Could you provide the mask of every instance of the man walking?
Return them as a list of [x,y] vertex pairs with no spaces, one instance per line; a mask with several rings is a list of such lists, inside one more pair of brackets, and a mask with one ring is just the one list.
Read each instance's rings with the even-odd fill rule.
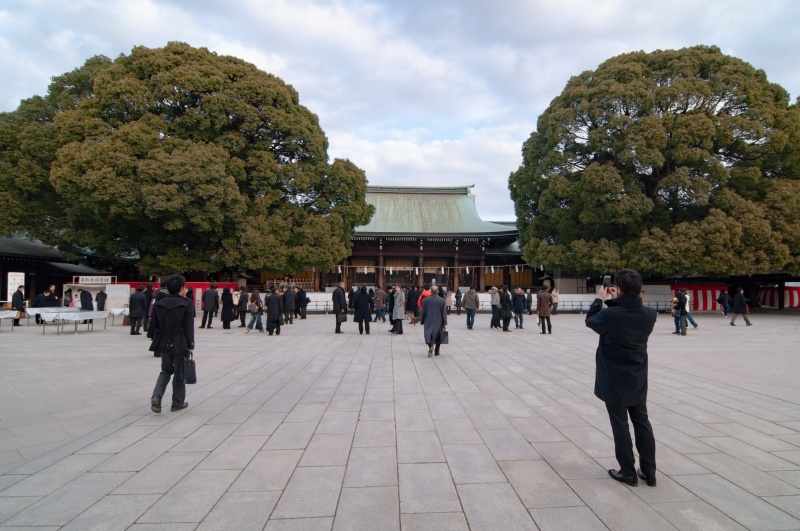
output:
[[130,335],[140,335],[140,330],[142,323],[147,311],[147,300],[145,294],[144,296],[145,289],[143,285],[139,285],[134,293],[130,295],[128,307],[129,309],[129,315],[131,324]]
[[[24,285],[20,285],[17,290],[12,296],[11,309],[17,311],[19,316],[22,316],[25,310],[24,301]],[[13,320],[13,326],[21,326],[19,317]]]
[[465,296],[464,297],[464,306],[466,313],[466,322],[468,330],[472,330],[474,325],[475,314],[480,305],[478,294],[474,288],[470,287]]
[[537,314],[538,314],[541,326],[541,335],[546,333],[545,329],[547,328],[547,333],[551,334],[552,332],[551,320],[550,319],[551,313],[552,297],[550,293],[548,292],[546,287],[543,287],[541,291],[537,295]]
[[213,317],[219,307],[220,299],[219,293],[217,292],[215,283],[211,283],[209,288],[202,293],[202,303],[203,315],[200,328],[206,328],[211,329]]
[[282,302],[285,321],[287,325],[293,324],[293,320],[296,308],[296,294],[293,289],[289,289],[288,287],[283,287]]
[[441,333],[445,328],[447,323],[446,303],[441,297],[437,296],[439,288],[435,285],[430,288],[431,296],[427,297],[423,302],[420,311],[420,321],[424,326],[424,335],[425,341],[428,347],[428,357],[436,356],[440,355]]
[[[596,356],[595,395],[605,402],[613,433],[616,457],[621,469],[607,471],[613,479],[635,487],[638,483],[638,478],[645,480],[649,486],[656,486],[655,438],[647,415],[648,365],[647,343],[656,321],[657,313],[655,309],[644,307],[641,298],[642,276],[632,269],[620,269],[615,276],[617,287],[599,287],[598,294],[587,313],[586,325],[600,335]],[[628,422],[628,415],[633,423],[636,445],[640,460],[640,470],[636,469]],[[603,311],[603,302],[608,296],[607,308]]]
[[338,286],[334,291],[332,295],[333,311],[336,321],[335,333],[338,334],[343,333],[341,330],[341,319],[340,315],[344,315],[346,320],[346,318],[348,307],[348,302],[345,293],[344,286],[344,282],[339,282]]
[[734,314],[729,325],[735,326],[734,322],[740,314],[744,319],[747,327],[752,325],[747,316],[747,304],[746,299],[743,293],[743,288],[739,287],[734,297],[733,302],[733,310]]
[[168,296],[154,302],[148,335],[152,340],[150,350],[161,357],[161,370],[151,400],[151,410],[155,413],[161,413],[161,401],[172,376],[172,402],[171,411],[177,411],[185,408],[189,405],[185,400],[186,393],[183,366],[185,358],[194,350],[193,315],[191,302],[185,298],[185,279],[182,275],[174,274],[166,278],[162,284],[168,290]]
[[519,329],[523,329],[523,324],[524,314],[526,307],[526,302],[525,295],[520,287],[517,287],[512,295],[512,301],[515,324],[515,328]]

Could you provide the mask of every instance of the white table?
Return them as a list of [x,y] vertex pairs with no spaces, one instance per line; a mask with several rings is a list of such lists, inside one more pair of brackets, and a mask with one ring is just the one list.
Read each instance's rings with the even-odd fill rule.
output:
[[[1,328],[2,319],[19,319],[19,312],[15,310],[0,310],[0,326]],[[12,332],[14,328],[12,323]]]
[[119,315],[125,316],[129,315],[129,308],[125,307],[127,308],[112,308],[109,310],[112,316],[112,327],[115,323],[115,317]]
[[78,334],[78,324],[82,321],[87,320],[87,330],[93,330],[93,324],[92,320],[97,319],[104,319],[104,330],[106,327],[109,311],[81,311],[79,308],[78,311],[70,311],[70,308],[64,308],[69,311],[57,312],[46,312],[41,314],[43,333],[45,333],[45,324],[48,322],[58,325],[56,326],[57,334],[64,333],[64,325],[69,322],[75,323],[75,334]]

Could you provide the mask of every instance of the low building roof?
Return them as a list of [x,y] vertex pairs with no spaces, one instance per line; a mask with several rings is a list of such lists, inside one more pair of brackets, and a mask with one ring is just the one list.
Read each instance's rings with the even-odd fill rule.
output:
[[0,256],[11,258],[34,260],[38,259],[44,261],[62,261],[65,259],[62,253],[54,247],[43,244],[41,241],[22,237],[0,237]]
[[366,201],[375,207],[375,212],[369,224],[355,228],[356,236],[402,235],[416,236],[460,236],[464,237],[489,236],[517,236],[518,230],[514,227],[483,221],[477,213],[474,196],[470,193],[473,185],[468,186],[444,187],[367,186]]

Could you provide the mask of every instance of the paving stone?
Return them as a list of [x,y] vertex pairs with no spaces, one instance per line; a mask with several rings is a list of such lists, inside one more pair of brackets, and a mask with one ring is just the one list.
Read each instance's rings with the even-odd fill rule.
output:
[[353,436],[348,433],[342,434],[316,433],[312,438],[307,447],[300,462],[299,466],[343,466],[347,464],[352,442]]
[[360,411],[363,398],[363,391],[358,394],[341,394],[337,393],[332,399],[330,403],[327,411]]
[[568,442],[565,443],[534,443],[534,448],[563,479],[608,478],[607,471],[601,467],[591,458],[572,443]]
[[265,412],[260,412],[254,414],[237,429],[233,434],[239,436],[271,436],[282,422],[286,415],[285,413]]
[[767,502],[775,506],[799,520],[800,520],[800,496],[796,495],[794,496],[786,496],[766,497],[762,498]]
[[431,416],[427,410],[396,410],[396,429],[398,432],[407,431],[433,431],[435,428]]
[[505,460],[515,460],[536,459],[540,457],[535,451],[529,442],[516,430],[480,430],[480,435],[496,460],[500,461]]
[[316,430],[317,434],[323,433],[338,434],[354,434],[359,416],[359,412],[333,412],[329,411],[324,414]]
[[264,491],[282,490],[286,486],[300,459],[303,454],[303,450],[265,450],[257,453],[230,488],[230,492]]
[[397,441],[398,463],[421,463],[444,462],[445,458],[440,442],[435,432],[397,432]]
[[196,529],[198,524],[194,523],[184,523],[182,524],[171,523],[167,524],[135,524],[127,528],[131,531],[192,531]]
[[794,529],[800,528],[800,520],[794,518],[779,509],[724,479],[716,475],[689,475],[685,476],[675,476],[671,479],[676,481],[717,509],[748,529],[755,531],[771,529],[777,530]]
[[230,436],[225,440],[196,467],[200,469],[244,469],[253,457],[263,446],[267,439],[267,436]]
[[394,403],[391,401],[367,402],[366,396],[360,412],[359,419],[360,421],[379,420],[394,420],[395,416]]
[[0,497],[0,523],[2,523],[29,506],[41,499],[39,496],[33,497],[22,497],[15,496],[13,497]]
[[518,431],[531,443],[560,442],[565,442],[569,440],[558,430],[543,418],[539,417],[532,417],[530,418],[510,418],[509,420]]
[[395,424],[393,420],[387,421],[368,421],[360,420],[357,424],[356,431],[353,443],[353,447],[369,447],[396,446]]
[[591,510],[584,506],[578,507],[551,507],[547,508],[531,509],[530,513],[539,529],[543,531],[604,531],[608,529],[597,517]]
[[531,508],[579,506],[584,504],[566,482],[543,460],[525,460],[523,461],[504,461],[499,464],[508,480],[526,507]]
[[83,455],[72,455],[61,460],[41,471],[31,475],[2,491],[2,496],[45,496],[66,485],[86,472],[109,458],[111,454],[87,454]]
[[301,422],[308,423],[312,422],[316,423],[319,422],[328,406],[328,403],[301,403],[296,405],[283,421],[289,423]]
[[760,470],[765,471],[790,470],[800,470],[800,465],[789,462],[770,453],[759,449],[735,438],[731,437],[713,437],[711,438],[702,438],[703,442]]
[[437,433],[440,440],[441,444],[482,444],[484,440],[468,418],[446,418],[434,421]]
[[800,494],[800,490],[794,487],[731,456],[726,454],[716,453],[718,454],[705,454],[689,455],[691,459],[729,481],[758,496],[774,496]]
[[484,484],[458,485],[457,489],[463,505],[465,514],[471,530],[494,530],[498,529],[533,530],[537,529],[530,515],[508,483],[498,483],[496,484]]
[[429,513],[415,514],[405,513],[401,514],[401,522],[403,531],[426,531],[430,530],[445,531],[468,531],[469,529],[466,519],[463,513],[460,512],[456,513]]
[[395,406],[395,410],[427,410],[428,408],[427,402],[424,394],[420,393],[418,394],[396,394],[394,398]]
[[328,531],[332,528],[334,517],[323,517],[321,518],[309,518],[287,519],[273,519],[268,521],[265,531]]
[[401,513],[426,513],[443,512],[447,513],[458,512],[462,510],[460,501],[448,467],[445,463],[427,463],[423,464],[399,464],[400,509]]
[[455,399],[442,399],[429,397],[428,404],[430,413],[433,419],[464,419],[468,418],[466,412],[459,401]]
[[173,448],[173,451],[186,452],[211,452],[216,448],[239,427],[238,425],[226,424],[219,424],[215,425],[203,425]]
[[396,447],[384,447],[382,448],[355,448],[351,450],[344,481],[344,487],[396,486],[398,482]]
[[168,452],[159,457],[139,472],[134,475],[114,491],[114,494],[144,494],[165,493],[169,490],[207,456],[207,452]]
[[467,414],[475,426],[479,430],[509,430],[514,428],[498,409],[494,408],[468,408],[466,410]]
[[382,487],[343,488],[340,497],[333,526],[333,530],[367,529],[400,530],[398,486],[384,486]]
[[770,472],[770,475],[774,476],[791,485],[795,487],[800,488],[800,471],[777,471],[773,472]]
[[275,519],[317,517],[335,515],[345,469],[345,467],[337,467],[297,468],[285,489],[271,517]]
[[623,529],[674,530],[673,526],[669,522],[633,493],[630,488],[607,477],[603,479],[589,479],[571,480],[567,482],[603,523],[611,529]]
[[130,473],[86,473],[25,509],[4,523],[4,525],[26,527],[56,525],[65,525],[101,499],[130,477]]
[[135,472],[140,471],[156,459],[171,449],[184,439],[178,438],[147,437],[135,443],[93,468],[92,471],[99,472],[118,472],[128,471]]
[[126,530],[162,496],[158,495],[110,495],[103,498],[78,516],[67,525],[61,528],[65,531],[86,531],[95,530],[99,531]]
[[291,449],[304,449],[310,440],[317,426],[317,422],[300,422],[296,423],[284,423],[279,426],[264,446],[264,450]]
[[453,479],[456,484],[469,483],[479,483],[506,482],[506,479],[494,458],[485,445],[447,445],[443,447]]
[[582,427],[580,428],[561,428],[560,431],[570,440],[591,457],[595,458],[604,457],[615,456],[613,436],[610,437],[593,427]]
[[130,446],[139,441],[157,429],[157,426],[137,425],[130,425],[77,452],[78,454],[91,453],[105,454],[121,452]]
[[197,528],[198,531],[227,531],[233,529],[240,531],[261,531],[265,525],[280,496],[280,492],[227,492],[218,502]]
[[703,531],[712,530],[742,530],[746,529],[704,501],[690,501],[655,503],[651,506],[678,529]]

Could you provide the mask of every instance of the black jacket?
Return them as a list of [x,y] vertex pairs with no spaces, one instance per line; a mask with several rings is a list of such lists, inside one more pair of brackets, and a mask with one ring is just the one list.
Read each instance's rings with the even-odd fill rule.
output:
[[337,314],[347,310],[348,304],[344,291],[341,287],[337,287],[334,291],[332,297],[333,307],[333,311]]
[[145,289],[143,293],[145,297],[146,303],[146,310],[149,314],[150,309],[151,304],[152,306],[153,300],[153,296],[154,290],[152,289]]
[[362,320],[371,321],[371,312],[374,307],[374,302],[372,297],[366,292],[359,292],[354,297],[354,301],[355,315],[354,320],[357,322]]
[[621,407],[630,407],[644,404],[647,398],[648,382],[648,363],[647,342],[656,322],[657,314],[656,309],[644,307],[639,297],[622,297],[605,302],[608,307],[603,311],[603,301],[598,298],[593,302],[587,314],[586,325],[600,335],[599,343],[596,353],[596,368],[595,395],[609,405]]
[[526,309],[526,304],[525,295],[521,294],[513,293],[512,298],[513,309],[515,313],[524,313]]
[[747,314],[747,304],[746,299],[743,293],[736,293],[733,299],[733,309],[734,313],[739,314]]
[[95,300],[97,304],[97,311],[101,311],[105,310],[105,304],[107,299],[107,295],[103,290],[96,295]]
[[12,309],[19,311],[24,310],[24,297],[23,293],[17,290],[12,294],[11,305]]
[[93,299],[91,293],[86,290],[82,290],[80,296],[80,301],[81,309],[90,311],[94,310]]
[[307,299],[307,295],[305,291],[303,289],[299,289],[297,293],[297,304],[299,308],[305,307],[308,303],[306,299]]
[[129,314],[131,318],[141,318],[147,316],[147,300],[143,292],[137,291],[130,295],[129,304]]
[[508,292],[504,291],[500,296],[500,313],[501,319],[512,319],[513,307],[510,295]]
[[292,290],[287,290],[282,296],[282,301],[284,309],[287,312],[294,311],[296,307],[297,294]]
[[267,321],[275,322],[280,320],[283,313],[283,306],[281,296],[276,293],[272,293],[266,297],[264,305],[266,309]]
[[151,351],[162,353],[177,354],[184,353],[194,348],[194,319],[191,302],[178,294],[174,294],[156,301],[153,305],[153,310],[147,335],[152,341],[150,348]]

